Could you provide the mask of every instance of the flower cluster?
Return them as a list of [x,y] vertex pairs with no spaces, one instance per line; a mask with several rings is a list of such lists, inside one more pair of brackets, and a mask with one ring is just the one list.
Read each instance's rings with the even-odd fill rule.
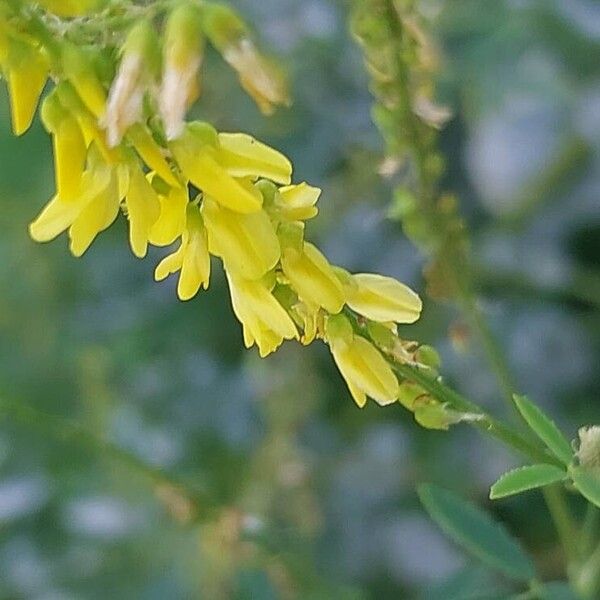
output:
[[[80,257],[122,211],[129,221],[129,244],[136,257],[145,257],[148,245],[177,247],[155,267],[156,281],[178,273],[177,295],[186,301],[210,284],[211,256],[219,258],[226,272],[234,313],[241,323],[246,347],[257,345],[261,358],[276,350],[284,340],[295,339],[306,345],[319,338],[326,341],[356,403],[363,407],[368,396],[383,405],[398,401],[401,385],[380,347],[361,333],[354,323],[376,325],[396,341],[396,323],[414,323],[421,311],[421,300],[412,290],[391,278],[372,274],[351,274],[333,265],[304,237],[305,221],[315,216],[320,190],[305,183],[292,184],[292,163],[276,150],[243,133],[219,133],[208,122],[184,122],[185,112],[199,92],[198,71],[206,36],[240,74],[241,84],[265,111],[288,100],[277,71],[256,50],[239,18],[224,5],[177,3],[166,17],[162,45],[152,18],[133,20],[116,52],[75,45],[68,39],[54,37],[37,5],[19,4],[20,10],[2,8],[5,14],[0,31],[0,61],[8,83],[15,133],[20,134],[29,127],[48,76],[56,85],[41,101],[41,120],[53,139],[57,192],[29,227],[33,240],[47,242],[67,231],[71,253]],[[40,36],[27,36],[21,26],[27,19],[41,28]],[[49,2],[61,6],[60,14],[73,15],[72,2]]]

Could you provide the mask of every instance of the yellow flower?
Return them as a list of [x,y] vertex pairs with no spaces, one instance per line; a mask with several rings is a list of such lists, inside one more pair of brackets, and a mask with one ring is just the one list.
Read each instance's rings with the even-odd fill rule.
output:
[[106,91],[97,74],[94,58],[88,51],[85,51],[68,42],[63,45],[62,52],[62,58],[63,68],[68,79],[87,108],[98,119],[104,115],[106,104]]
[[180,167],[185,175],[193,184],[225,207],[241,213],[252,213],[260,210],[262,205],[262,195],[247,179],[237,179],[231,176],[219,162],[218,155],[218,139],[216,131],[208,124],[200,122],[195,122],[187,125],[182,135],[171,143],[170,147]]
[[344,296],[342,286],[328,261],[316,247],[308,242],[304,242],[300,250],[291,245],[285,246],[282,251],[281,264],[284,273],[301,300],[310,305],[321,307],[333,314],[338,313],[344,305]]
[[167,139],[175,139],[182,133],[184,124],[183,120],[187,109],[197,97],[199,93],[198,71],[202,62],[203,40],[201,29],[201,16],[198,8],[192,3],[178,5],[169,15],[165,29],[164,58],[164,68],[159,101],[161,114],[164,122]]
[[179,249],[174,253],[164,258],[155,269],[155,281],[161,281],[171,274],[180,271],[177,292],[180,299],[185,301],[195,296],[201,287],[208,288],[210,273],[210,258],[208,250],[206,229],[199,211],[198,207],[192,204],[188,204],[187,209],[186,227],[184,231]]
[[159,246],[167,246],[174,242],[184,231],[186,223],[186,209],[189,202],[187,186],[185,188],[179,187],[170,188],[165,194],[159,194],[160,212],[159,217],[150,230],[149,241],[153,244]]
[[418,295],[407,286],[392,278],[374,274],[353,274],[345,290],[347,305],[358,313],[372,320],[380,322],[412,323],[419,319],[422,307],[422,303]]
[[129,220],[129,236],[131,249],[135,256],[142,258],[146,255],[151,229],[159,217],[160,207],[158,196],[139,167],[135,165],[129,169],[129,186],[126,198],[127,215]]
[[273,295],[263,281],[252,281],[233,276],[228,272],[227,274],[234,313],[243,326],[243,335],[245,346],[249,349],[255,342],[258,347],[260,356],[264,357],[273,352],[280,346],[284,339],[298,339],[298,332],[292,319]]
[[16,40],[11,40],[5,67],[10,99],[13,130],[16,136],[23,134],[31,125],[40,96],[47,80],[49,67],[45,54],[39,49]]
[[136,122],[127,132],[127,136],[142,159],[150,169],[154,171],[167,183],[172,186],[179,186],[181,185],[174,175],[165,157],[161,148],[144,125]]
[[61,104],[55,89],[43,102],[41,110],[41,118],[47,130],[52,134],[53,143],[56,185],[58,195],[64,200],[73,198],[79,191],[86,160],[87,150],[84,138],[77,121]]
[[209,197],[205,197],[202,206],[202,212],[208,232],[208,240],[210,252],[215,255],[221,257],[227,270],[248,279],[259,279],[276,265],[280,257],[280,245],[268,215],[263,210],[247,214],[237,213],[222,207]]
[[357,404],[361,408],[365,405],[367,396],[371,397],[379,404],[383,406],[395,402],[398,397],[399,389],[398,381],[391,368],[384,358],[374,345],[364,338],[353,333],[351,325],[347,318],[342,315],[337,315],[328,318],[326,324],[326,338],[331,350],[335,362],[346,382],[353,398]]
[[93,143],[95,147],[101,154],[103,158],[107,163],[115,165],[121,161],[123,156],[119,148],[110,148],[106,141],[105,133],[100,127],[97,119],[85,105],[72,84],[67,81],[63,81],[56,86],[56,92],[63,106],[78,122],[85,139],[85,143],[88,147]]
[[66,198],[56,195],[44,208],[38,216],[30,225],[30,235],[35,241],[42,242],[50,241],[69,228],[89,203],[97,196],[105,191],[110,184],[111,174],[108,168],[101,169],[87,170],[82,177],[79,194],[72,198]]
[[279,188],[279,198],[276,204],[282,216],[286,219],[292,221],[311,219],[318,214],[318,210],[315,205],[319,198],[321,191],[319,188],[313,187],[304,182],[296,185],[287,186]]
[[220,164],[231,176],[238,177],[266,178],[280,184],[289,184],[291,180],[292,166],[289,160],[283,154],[264,144],[249,135],[241,133],[218,133],[218,139],[219,143],[218,158]]
[[118,215],[120,202],[122,197],[120,190],[119,177],[115,171],[111,171],[108,186],[92,198],[77,217],[69,228],[70,250],[74,256],[79,257],[83,255],[100,232],[106,229],[114,222]]

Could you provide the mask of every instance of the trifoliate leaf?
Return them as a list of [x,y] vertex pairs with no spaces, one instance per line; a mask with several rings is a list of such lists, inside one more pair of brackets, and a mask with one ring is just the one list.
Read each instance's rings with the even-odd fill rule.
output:
[[535,574],[533,563],[502,525],[496,522],[487,514],[480,509],[449,491],[432,485],[421,485],[418,491],[422,503],[433,520],[456,542],[489,566],[513,579],[527,581],[533,578]]
[[553,465],[545,464],[535,464],[537,465],[526,466],[512,470],[506,473],[491,487],[490,494],[490,499],[497,499],[540,487],[563,480],[567,475],[566,471]]
[[552,420],[545,414],[525,396],[514,395],[513,398],[519,411],[529,426],[544,443],[553,454],[566,465],[571,464],[573,457],[573,452],[569,443]]

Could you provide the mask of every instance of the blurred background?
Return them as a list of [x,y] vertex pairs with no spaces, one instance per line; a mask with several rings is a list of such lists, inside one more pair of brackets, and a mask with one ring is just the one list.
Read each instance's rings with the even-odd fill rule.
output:
[[[10,134],[6,90],[0,90],[0,396],[4,400],[70,419],[114,445],[100,448],[80,432],[58,431],[27,413],[18,421],[6,414],[0,422],[0,598],[45,600],[98,599],[458,598],[453,590],[502,588],[502,584],[446,540],[419,505],[414,486],[427,480],[451,487],[489,509],[521,538],[548,579],[563,578],[554,534],[537,492],[489,506],[488,487],[516,459],[463,425],[442,433],[421,430],[401,406],[356,408],[325,346],[288,344],[264,361],[244,348],[220,269],[215,270],[210,290],[187,304],[177,301],[174,281],[153,283],[153,267],[166,252],[155,249],[144,262],[129,252],[124,218],[100,237],[81,260],[70,257],[64,236],[44,247],[29,240],[26,227],[53,191],[50,139],[38,124],[21,140]],[[440,139],[449,164],[443,187],[457,193],[471,230],[483,308],[508,355],[522,390],[551,412],[571,438],[579,426],[599,420],[600,356],[600,5],[595,0],[500,0],[493,2],[428,0],[422,4],[443,53],[438,95],[455,112]],[[194,113],[223,130],[244,130],[282,149],[295,163],[295,179],[323,187],[319,218],[308,226],[331,260],[351,270],[394,275],[423,293],[422,258],[386,215],[392,189],[376,174],[384,146],[370,119],[371,100],[360,52],[348,34],[346,2],[331,0],[239,0],[233,3],[254,24],[266,46],[283,57],[293,83],[294,106],[263,119],[216,56],[209,55],[203,96]],[[401,330],[402,336],[435,345],[442,353],[444,376],[461,391],[494,410],[500,408],[500,395],[471,334],[452,307],[426,300],[421,322]],[[199,489],[199,502],[152,476],[165,471]],[[147,474],[130,457],[148,464]]]

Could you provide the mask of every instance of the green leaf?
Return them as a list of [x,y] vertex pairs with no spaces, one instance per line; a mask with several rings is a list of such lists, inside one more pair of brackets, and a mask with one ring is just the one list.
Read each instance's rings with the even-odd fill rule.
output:
[[558,467],[548,464],[535,464],[537,465],[526,466],[512,470],[502,475],[498,481],[491,487],[490,494],[490,499],[497,499],[540,487],[563,480],[567,475],[566,471]]
[[577,490],[590,502],[600,508],[600,477],[596,474],[591,472],[583,467],[579,466],[577,467],[571,467],[569,470],[569,474]]
[[418,492],[422,503],[431,517],[442,529],[449,536],[483,562],[511,578],[526,581],[532,579],[535,574],[532,562],[519,545],[509,534],[502,525],[496,522],[488,515],[480,509],[447,490],[429,484],[418,487]]
[[552,420],[547,416],[525,396],[520,396],[515,394],[513,398],[519,411],[529,426],[544,443],[553,454],[566,465],[570,464],[573,458],[573,452],[569,443]]

